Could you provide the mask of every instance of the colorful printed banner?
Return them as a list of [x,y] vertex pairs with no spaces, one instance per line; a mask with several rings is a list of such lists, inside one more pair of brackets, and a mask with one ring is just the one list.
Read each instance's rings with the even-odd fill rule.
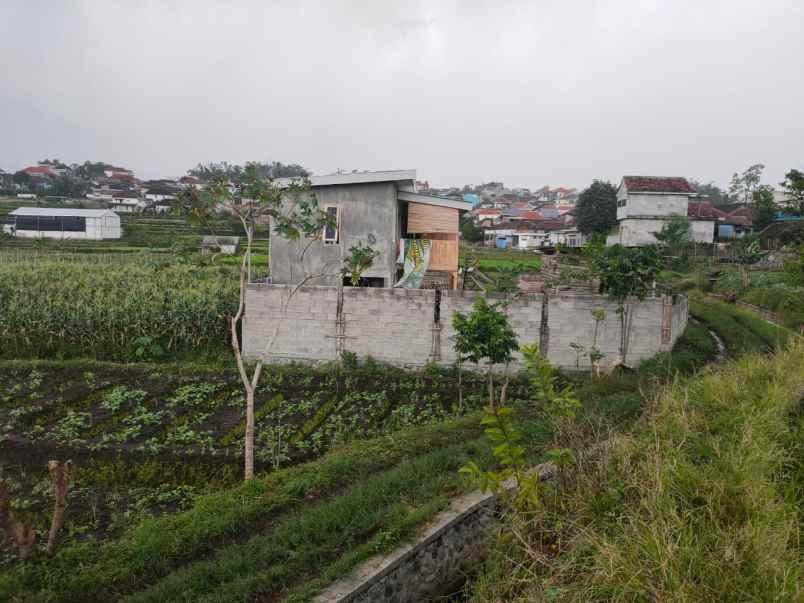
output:
[[394,287],[410,288],[415,289],[420,288],[425,273],[429,265],[432,242],[430,240],[416,239],[402,239],[403,246],[400,249],[404,259],[404,270],[403,275]]

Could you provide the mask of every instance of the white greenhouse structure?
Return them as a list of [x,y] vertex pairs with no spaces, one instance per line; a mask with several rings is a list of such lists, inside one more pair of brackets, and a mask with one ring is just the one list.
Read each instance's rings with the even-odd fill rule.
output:
[[9,213],[9,223],[4,226],[4,231],[16,237],[85,240],[119,239],[122,235],[120,216],[110,209],[29,208],[31,207],[21,207]]

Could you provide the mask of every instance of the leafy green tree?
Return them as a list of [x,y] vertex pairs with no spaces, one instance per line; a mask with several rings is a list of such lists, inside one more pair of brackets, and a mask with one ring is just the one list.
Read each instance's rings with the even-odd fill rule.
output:
[[58,176],[53,180],[52,194],[59,196],[78,198],[83,197],[89,189],[89,186],[83,181],[75,179],[69,176],[64,175],[62,176]]
[[98,162],[86,161],[82,164],[74,169],[74,174],[80,178],[87,180],[104,176],[106,170],[114,166],[104,162]]
[[774,200],[773,189],[767,185],[760,185],[753,194],[754,227],[759,230],[762,230],[774,221],[778,208]]
[[672,255],[677,255],[692,241],[692,235],[691,224],[686,216],[675,215],[663,223],[662,229],[654,234],[659,246],[665,249]]
[[620,339],[618,364],[626,364],[633,312],[630,300],[644,300],[651,290],[661,267],[659,255],[655,246],[627,248],[617,244],[607,248],[593,260],[593,271],[600,280],[601,290],[618,304],[617,312],[620,319]]
[[359,286],[362,275],[365,271],[372,266],[373,262],[381,253],[373,249],[369,246],[359,242],[357,245],[350,247],[349,254],[344,261],[344,274],[349,275],[352,286]]
[[[292,182],[286,186],[279,186],[274,181],[260,177],[255,166],[250,163],[244,171],[239,188],[233,193],[226,177],[215,179],[202,191],[189,187],[179,193],[177,209],[197,221],[208,223],[212,213],[221,209],[240,220],[246,239],[246,246],[240,269],[239,299],[236,313],[230,317],[231,342],[239,374],[246,393],[246,420],[244,450],[246,481],[254,477],[254,434],[255,424],[254,405],[255,393],[266,358],[278,335],[283,320],[277,321],[274,331],[254,365],[248,367],[243,356],[239,333],[245,310],[246,289],[250,274],[251,253],[257,224],[270,219],[275,235],[298,243],[299,253],[296,259],[303,268],[305,255],[313,243],[320,240],[325,227],[334,226],[334,218],[320,209],[307,181]],[[348,273],[359,280],[361,272],[370,267],[374,257],[371,249],[360,245],[352,249],[337,273],[341,275]],[[309,280],[324,276],[331,276],[330,272],[313,274],[305,270],[304,277],[292,289],[280,308],[280,315],[285,317],[288,305],[297,291]]]
[[453,345],[458,356],[477,365],[485,361],[488,368],[488,389],[490,406],[495,406],[495,389],[493,371],[495,366],[503,363],[506,367],[505,379],[500,396],[501,405],[505,403],[505,394],[508,382],[507,367],[512,357],[512,353],[518,348],[517,338],[501,303],[489,304],[483,296],[477,296],[471,312],[467,314],[457,312],[453,313],[452,322],[454,330]]
[[250,169],[258,177],[264,179],[272,179],[288,177],[299,177],[303,178],[309,176],[309,171],[297,164],[285,164],[276,161],[272,162],[247,162],[245,166],[223,162],[200,163],[194,168],[190,169],[187,173],[204,181],[209,181],[225,179],[239,183]]
[[14,183],[21,186],[26,187],[30,186],[31,182],[31,176],[27,173],[23,171],[19,171],[13,174],[12,179]]
[[785,263],[784,267],[785,271],[785,280],[788,285],[796,287],[804,287],[804,245],[800,245],[798,248],[798,258]]
[[762,174],[765,167],[764,164],[753,164],[741,173],[734,172],[731,180],[729,192],[737,201],[746,204],[750,204],[753,198],[753,194],[760,185]]
[[727,192],[724,191],[713,182],[706,183],[702,183],[695,180],[690,180],[691,186],[700,194],[706,196],[711,203],[715,206],[727,205],[732,202],[732,200]]
[[[523,444],[523,436],[516,428],[513,421],[513,409],[505,406],[488,406],[480,423],[485,426],[485,433],[492,447],[492,453],[497,461],[499,469],[484,470],[473,460],[458,471],[474,481],[482,491],[490,491],[497,495],[508,512],[505,518],[517,524],[525,519],[528,513],[539,507],[540,474],[530,471],[531,461]],[[533,401],[548,419],[552,428],[555,447],[547,451],[547,455],[557,466],[572,458],[571,450],[559,448],[561,436],[582,406],[571,384],[562,384],[556,371],[540,353],[537,345],[525,345],[521,350],[524,361],[524,371],[529,380]],[[505,483],[510,479],[515,480],[514,488],[509,491]],[[521,524],[507,527],[522,528]]]
[[804,172],[792,168],[785,176],[785,180],[781,184],[783,189],[792,200],[789,204],[791,209],[800,213],[804,213]]
[[474,223],[474,220],[468,217],[461,218],[460,227],[460,232],[462,240],[469,242],[479,242],[483,240],[483,232],[481,228]]
[[576,222],[580,231],[585,234],[599,233],[604,235],[617,225],[617,189],[610,182],[596,181],[580,194],[575,211]]
[[746,236],[734,242],[733,247],[737,261],[743,289],[747,289],[750,285],[750,275],[748,271],[748,266],[758,261],[762,256],[758,236],[755,234],[750,236]]

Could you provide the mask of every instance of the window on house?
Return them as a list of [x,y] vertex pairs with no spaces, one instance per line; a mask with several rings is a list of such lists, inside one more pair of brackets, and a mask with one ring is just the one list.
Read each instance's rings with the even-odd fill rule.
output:
[[337,244],[339,241],[339,237],[340,215],[339,208],[335,206],[328,206],[324,208],[326,212],[332,219],[334,224],[325,226],[323,234],[323,240],[325,244]]

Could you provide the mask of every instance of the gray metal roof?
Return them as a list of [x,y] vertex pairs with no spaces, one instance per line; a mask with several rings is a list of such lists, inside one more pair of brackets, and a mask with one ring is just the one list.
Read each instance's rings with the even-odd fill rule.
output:
[[[309,176],[310,187],[369,183],[411,181],[411,187],[416,178],[416,169],[410,170],[368,171],[359,171],[351,172]],[[275,182],[280,186],[286,186],[293,182],[302,182],[303,178],[278,178]]]
[[401,201],[412,202],[445,207],[464,211],[468,211],[472,209],[472,204],[468,202],[438,197],[424,194],[406,191],[397,191],[397,199]]
[[109,209],[83,209],[61,208],[33,207],[21,207],[9,213],[10,215],[19,216],[62,216],[91,218],[117,216],[115,212]]

